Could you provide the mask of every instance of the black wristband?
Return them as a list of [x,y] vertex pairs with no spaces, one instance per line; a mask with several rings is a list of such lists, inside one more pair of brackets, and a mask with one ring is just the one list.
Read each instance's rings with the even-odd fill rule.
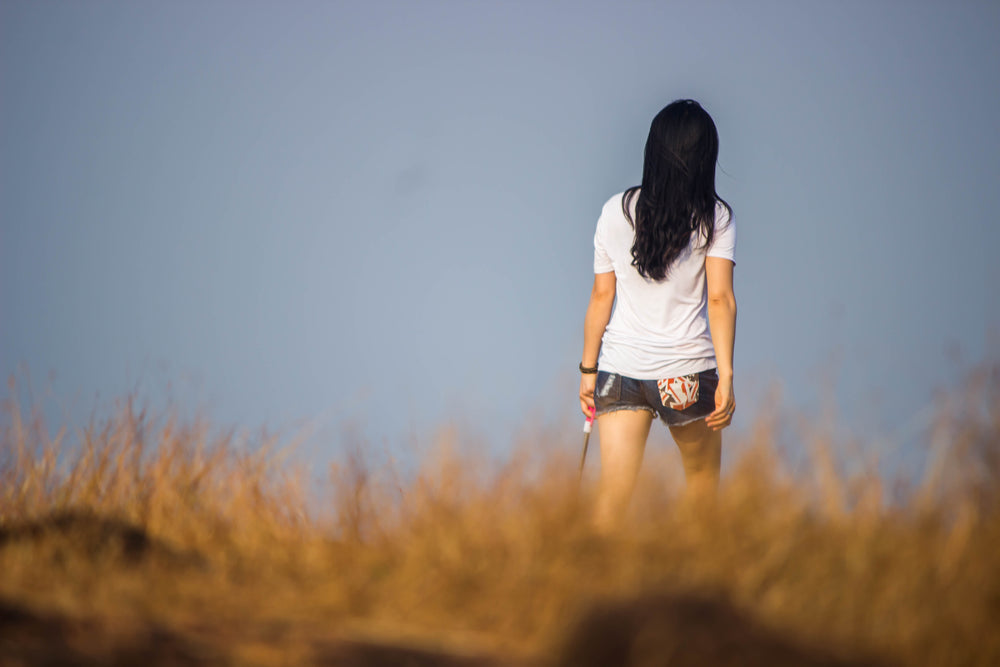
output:
[[597,367],[585,367],[581,362],[579,365],[579,369],[581,373],[586,374],[595,374],[599,371]]

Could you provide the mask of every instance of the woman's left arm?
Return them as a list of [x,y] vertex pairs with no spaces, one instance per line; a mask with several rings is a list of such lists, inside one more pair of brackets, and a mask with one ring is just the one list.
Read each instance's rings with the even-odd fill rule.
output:
[[730,425],[735,409],[735,402],[733,386],[733,359],[737,306],[733,288],[733,274],[734,264],[732,260],[718,257],[706,257],[707,309],[710,332],[716,357],[719,382],[716,393],[716,410],[706,418],[707,425],[715,431]]
[[[584,343],[582,359],[582,365],[586,367],[596,367],[600,350],[602,338],[611,316],[616,292],[616,279],[614,271],[595,274],[590,300],[586,313],[584,327]],[[590,409],[594,407],[594,391],[596,384],[596,374],[582,374],[580,390],[581,408],[585,415],[591,415]]]

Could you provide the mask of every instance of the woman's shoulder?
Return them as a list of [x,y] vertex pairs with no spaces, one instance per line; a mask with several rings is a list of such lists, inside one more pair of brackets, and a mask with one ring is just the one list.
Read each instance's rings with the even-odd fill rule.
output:
[[714,222],[715,230],[719,231],[727,228],[734,224],[732,211],[727,204],[722,201],[717,200],[715,207],[715,218]]
[[598,233],[605,234],[610,234],[616,236],[623,233],[625,229],[631,229],[631,226],[626,217],[623,211],[622,204],[624,192],[620,192],[608,198],[604,203],[597,223]]
[[620,191],[608,198],[604,203],[602,207],[602,211],[606,211],[610,209],[621,211],[623,198],[626,192],[627,191]]
[[[601,217],[610,220],[620,220],[627,223],[623,207],[623,200],[628,191],[617,192],[605,201],[602,207]],[[634,196],[631,202],[631,209],[634,213],[635,201]]]

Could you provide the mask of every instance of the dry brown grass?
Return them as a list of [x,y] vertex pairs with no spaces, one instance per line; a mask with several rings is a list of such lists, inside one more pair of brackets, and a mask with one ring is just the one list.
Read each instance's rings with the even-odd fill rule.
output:
[[[83,431],[74,447],[64,445],[64,431],[50,438],[40,419],[11,404],[0,446],[0,664],[635,664],[842,664],[850,662],[920,665],[1000,665],[1000,367],[990,366],[973,375],[968,392],[945,408],[933,441],[940,444],[925,479],[896,489],[892,500],[871,464],[848,476],[834,442],[815,447],[811,465],[791,473],[774,447],[766,424],[746,444],[727,444],[728,456],[738,452],[715,505],[694,510],[678,502],[677,472],[650,459],[627,523],[614,539],[597,538],[585,519],[590,486],[576,488],[577,445],[533,443],[500,465],[451,446],[408,476],[356,447],[330,472],[330,503],[316,507],[303,469],[284,460],[273,438],[249,447],[232,433],[213,436],[205,423],[152,418],[128,400],[110,422]],[[755,650],[773,656],[754,663]]]

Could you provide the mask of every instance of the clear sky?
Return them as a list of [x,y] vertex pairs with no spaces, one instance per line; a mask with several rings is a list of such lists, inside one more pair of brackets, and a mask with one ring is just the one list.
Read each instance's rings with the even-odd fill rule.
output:
[[737,427],[749,425],[764,387],[778,385],[790,403],[820,409],[824,383],[834,381],[840,412],[857,428],[897,434],[964,368],[990,354],[989,331],[1000,325],[997,212],[1000,208],[1000,2],[986,1],[578,2],[513,1],[291,2],[1,1],[0,6],[0,368],[6,378],[22,364],[76,421],[137,386],[148,396],[204,407],[216,422],[280,428],[314,418],[333,433],[349,422],[374,438],[393,441],[457,418],[503,439],[528,419],[575,422],[582,321],[592,278],[592,235],[603,201],[639,180],[644,140],[654,113],[675,98],[694,97],[715,117],[721,140],[718,192],[732,204],[738,223]]

